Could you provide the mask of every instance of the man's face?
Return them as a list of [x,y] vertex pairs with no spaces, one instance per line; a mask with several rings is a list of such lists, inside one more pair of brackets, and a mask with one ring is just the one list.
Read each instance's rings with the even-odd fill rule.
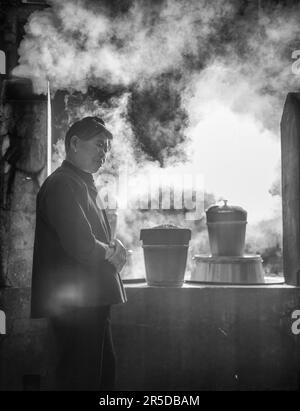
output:
[[105,136],[101,135],[97,135],[91,139],[86,141],[82,140],[79,140],[77,146],[76,158],[82,169],[88,172],[93,173],[97,172],[100,167],[105,163],[106,155],[110,147],[110,142]]

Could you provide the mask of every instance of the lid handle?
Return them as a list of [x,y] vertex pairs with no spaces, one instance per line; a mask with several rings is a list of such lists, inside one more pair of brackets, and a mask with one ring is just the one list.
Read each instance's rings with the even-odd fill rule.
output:
[[224,206],[222,207],[227,208],[228,206],[227,207],[228,200],[226,199],[221,200],[224,202]]

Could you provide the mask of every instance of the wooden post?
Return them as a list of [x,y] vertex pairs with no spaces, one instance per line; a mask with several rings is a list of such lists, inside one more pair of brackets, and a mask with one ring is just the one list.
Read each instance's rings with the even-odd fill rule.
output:
[[286,283],[292,285],[300,285],[300,93],[289,93],[286,98],[281,121],[281,142],[282,164],[282,196],[283,218],[283,255],[284,275]]

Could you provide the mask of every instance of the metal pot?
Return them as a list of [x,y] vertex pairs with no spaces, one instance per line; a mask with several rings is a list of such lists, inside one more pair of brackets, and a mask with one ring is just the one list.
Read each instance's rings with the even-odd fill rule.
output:
[[223,200],[225,204],[221,206],[217,205],[213,205],[206,210],[207,223],[211,252],[213,256],[243,256],[245,245],[245,238],[247,219],[247,211],[238,206],[231,206],[227,205],[227,200]]
[[146,279],[149,286],[165,286],[180,287],[183,285],[186,266],[188,248],[191,235],[191,230],[177,227],[172,225],[165,225],[147,229],[141,229],[140,238],[143,242],[144,257],[146,272]]

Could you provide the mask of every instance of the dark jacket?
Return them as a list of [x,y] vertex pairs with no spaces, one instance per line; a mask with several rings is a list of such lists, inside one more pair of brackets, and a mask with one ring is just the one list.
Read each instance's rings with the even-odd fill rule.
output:
[[102,243],[108,244],[111,239],[110,228],[105,211],[98,207],[96,200],[97,191],[94,185],[92,174],[84,172],[65,160],[60,167],[45,180],[37,196],[35,237],[33,261],[31,309],[31,317],[36,318],[58,315],[70,307],[83,307],[122,303],[126,302],[126,294],[119,274],[111,263],[105,260],[105,250]]

